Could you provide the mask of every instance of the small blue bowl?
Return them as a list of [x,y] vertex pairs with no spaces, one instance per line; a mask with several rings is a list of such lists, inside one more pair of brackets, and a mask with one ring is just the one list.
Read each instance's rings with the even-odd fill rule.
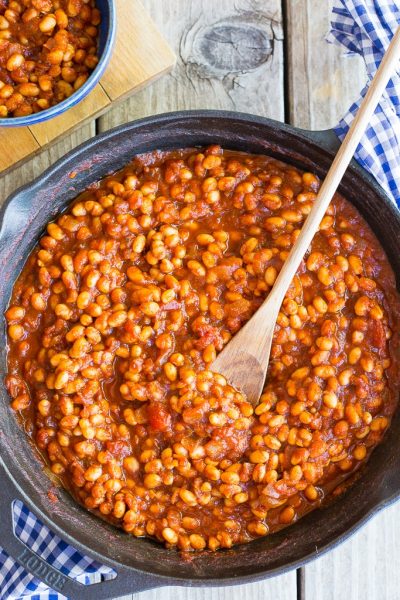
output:
[[29,126],[43,122],[59,115],[79,103],[82,99],[86,97],[99,81],[107,66],[111,56],[115,40],[116,30],[116,17],[114,0],[97,0],[96,5],[99,9],[101,13],[101,21],[99,33],[99,47],[98,49],[99,61],[96,67],[87,80],[80,88],[69,97],[57,104],[45,110],[22,117],[18,117],[0,118],[0,127],[12,127]]

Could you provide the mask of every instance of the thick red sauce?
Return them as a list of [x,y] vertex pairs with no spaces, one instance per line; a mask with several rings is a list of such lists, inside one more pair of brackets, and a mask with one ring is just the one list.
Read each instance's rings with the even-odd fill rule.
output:
[[286,296],[277,321],[266,387],[256,409],[209,368],[216,355],[255,311],[267,295],[315,199],[319,185],[318,178],[265,156],[253,156],[212,146],[204,150],[185,150],[137,156],[125,169],[88,189],[47,229],[15,285],[7,316],[10,347],[7,382],[14,409],[20,412],[28,432],[52,471],[83,505],[136,536],[148,535],[184,550],[216,549],[251,540],[288,525],[319,505],[325,497],[339,492],[383,437],[396,406],[398,383],[399,302],[393,272],[379,243],[358,212],[343,197],[336,195]]

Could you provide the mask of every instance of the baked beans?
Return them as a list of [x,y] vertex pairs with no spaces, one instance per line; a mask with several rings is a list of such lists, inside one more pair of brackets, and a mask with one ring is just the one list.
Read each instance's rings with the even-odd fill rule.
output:
[[98,63],[97,47],[100,12],[96,7],[95,0],[0,0],[0,118],[26,116],[47,109],[69,97],[82,86]]
[[17,280],[6,315],[9,345],[7,383],[13,409],[19,412],[26,429],[53,473],[81,504],[135,536],[150,536],[182,551],[227,548],[285,527],[320,505],[325,496],[338,495],[381,440],[396,407],[399,378],[398,361],[400,304],[392,271],[383,250],[360,214],[341,195],[336,195],[285,298],[278,317],[265,389],[256,409],[220,375],[209,370],[217,354],[260,305],[270,291],[317,195],[319,178],[268,157],[223,150],[217,145],[205,149],[156,152],[138,156],[124,169],[86,190],[48,227]]

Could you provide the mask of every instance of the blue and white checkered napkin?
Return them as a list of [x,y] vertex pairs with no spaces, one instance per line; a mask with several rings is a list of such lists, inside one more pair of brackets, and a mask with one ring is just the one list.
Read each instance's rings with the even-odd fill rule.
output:
[[[395,32],[400,25],[400,0],[335,0],[331,23],[332,28],[327,37],[327,41],[343,45],[349,53],[359,53],[363,58],[366,65],[369,81],[372,79]],[[357,149],[355,157],[362,167],[371,173],[400,209],[400,65],[393,76]],[[339,139],[343,139],[368,88],[368,82],[358,100],[354,103],[335,129]]]
[[[361,54],[365,61],[369,78],[372,78],[396,29],[400,24],[400,1],[393,2],[386,0],[336,0],[332,20],[332,29],[328,36],[328,41],[342,44],[351,53],[355,52]],[[359,163],[371,173],[400,208],[400,68],[393,77],[357,150],[356,157]],[[111,569],[99,564],[69,546],[36,519],[21,502],[17,501],[14,506],[16,532],[24,542],[51,564],[62,572],[86,583],[114,577]],[[29,598],[31,600],[60,600],[66,598],[50,589],[14,562],[0,547],[0,596],[2,600]],[[359,100],[352,105],[346,115],[335,129],[338,136],[343,139],[366,91],[367,87],[361,93]]]
[[[13,503],[14,526],[15,534],[32,550],[55,568],[79,582],[87,585],[114,578],[116,574],[113,569],[97,562],[88,557],[84,556],[53,533],[35,517],[21,501],[17,500]],[[67,600],[64,595],[57,593],[33,576],[26,572],[24,568],[20,566],[0,547],[0,600],[18,600],[22,599],[37,600]]]

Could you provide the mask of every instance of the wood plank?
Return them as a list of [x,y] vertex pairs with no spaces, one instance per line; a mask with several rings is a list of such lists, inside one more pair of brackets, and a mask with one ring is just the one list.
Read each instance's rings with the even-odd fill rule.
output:
[[33,153],[37,151],[40,146],[32,134],[28,129],[24,128],[16,132],[12,129],[5,128],[0,131],[0,168],[3,172],[8,169],[25,157],[27,153]]
[[329,29],[329,21],[333,0],[318,3],[314,0],[285,0],[287,20],[288,53],[287,62],[289,121],[293,124],[302,128],[315,130],[333,127],[346,112],[354,100],[356,100],[367,79],[364,61],[358,56],[344,56],[344,50],[325,41],[325,37]]
[[172,0],[162,3],[157,0],[144,0],[144,6],[177,55],[177,64],[172,73],[110,111],[99,119],[101,131],[128,121],[157,113],[184,109],[211,108],[252,112],[280,120],[284,120],[283,75],[283,36],[281,2],[277,0],[238,0],[234,3],[230,0],[191,2],[184,0]]
[[341,598],[348,600],[368,599],[373,600],[399,600],[400,580],[400,507],[398,503],[381,513],[349,540],[328,554],[308,565],[305,570],[305,600],[337,600]]
[[116,0],[116,8],[118,16],[117,27],[117,34],[114,52],[108,68],[101,81],[101,85],[111,101],[123,99],[128,94],[149,83],[171,69],[175,63],[175,56],[170,47],[160,34],[153,21],[139,0],[129,0],[129,9],[128,13],[126,0]]
[[74,133],[63,140],[52,145],[50,149],[39,151],[35,157],[25,161],[23,165],[13,169],[7,174],[2,173],[0,177],[0,204],[15,190],[26,183],[31,181],[62,156],[86,140],[95,135],[95,123],[93,122]]
[[117,600],[158,600],[162,597],[165,600],[271,600],[296,600],[297,596],[296,587],[296,577],[289,573],[275,578],[256,583],[229,587],[201,588],[186,588],[178,587],[160,588],[135,594],[121,597]]

